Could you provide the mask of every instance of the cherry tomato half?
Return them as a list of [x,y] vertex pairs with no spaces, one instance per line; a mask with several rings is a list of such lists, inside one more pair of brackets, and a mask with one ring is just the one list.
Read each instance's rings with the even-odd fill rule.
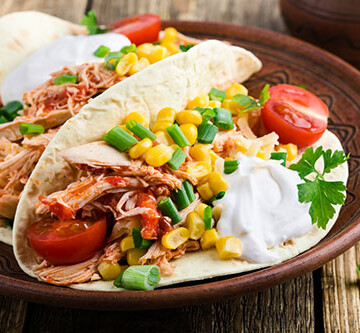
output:
[[270,98],[265,104],[262,110],[261,114],[263,122],[267,130],[276,132],[279,136],[279,141],[284,144],[293,143],[300,147],[305,147],[311,145],[319,139],[327,128],[327,119],[329,115],[329,110],[322,100],[303,88],[285,84],[280,84],[269,89],[270,94]]
[[106,27],[111,29],[115,33],[119,33],[124,35],[128,37],[131,42],[137,45],[148,42],[154,42],[158,40],[159,33],[161,29],[161,24],[160,17],[156,15],[150,14],[144,14],[122,19],[106,26]]
[[105,238],[107,226],[105,217],[96,221],[78,220],[62,221],[56,221],[49,219],[34,223],[27,229],[27,236],[31,245],[38,254],[51,263],[57,265],[66,265],[78,263],[90,258],[99,250]]

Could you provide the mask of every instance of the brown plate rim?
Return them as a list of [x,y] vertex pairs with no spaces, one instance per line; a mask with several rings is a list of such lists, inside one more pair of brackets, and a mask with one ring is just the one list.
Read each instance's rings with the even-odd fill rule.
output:
[[[176,307],[203,303],[221,299],[235,297],[264,289],[287,281],[299,275],[315,270],[348,249],[360,240],[360,218],[354,218],[351,224],[341,230],[334,236],[328,236],[313,248],[297,256],[278,265],[245,274],[240,276],[225,278],[215,282],[210,280],[187,286],[176,286],[150,291],[97,292],[77,290],[38,283],[36,280],[30,281],[19,280],[10,276],[0,276],[0,293],[7,296],[25,299],[32,302],[43,303],[50,305],[77,308],[103,310],[133,310]],[[360,72],[344,61],[328,52],[295,38],[275,32],[253,27],[245,27],[229,23],[180,21],[163,21],[163,26],[175,26],[181,31],[207,37],[211,30],[211,36],[220,39],[230,39],[245,40],[248,35],[255,41],[266,40],[274,43],[278,46],[296,45],[299,54],[309,57],[314,57],[324,65],[342,74],[347,80],[356,86],[360,87]]]

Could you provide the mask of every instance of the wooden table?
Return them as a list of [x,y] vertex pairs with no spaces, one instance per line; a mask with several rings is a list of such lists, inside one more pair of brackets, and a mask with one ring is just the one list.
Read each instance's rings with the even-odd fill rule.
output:
[[[289,282],[267,290],[240,298],[203,305],[164,310],[137,312],[99,312],[58,308],[51,307],[0,296],[0,332],[69,332],[155,331],[231,332],[274,331],[295,332],[299,331],[308,332],[324,330],[328,332],[360,332],[360,286],[356,271],[356,263],[360,263],[360,244],[313,273],[301,276]],[[160,15],[162,19],[202,20],[231,22],[241,25],[258,26],[264,28],[287,33],[276,0],[138,0],[0,0],[0,16],[13,11],[24,10],[39,10],[77,23],[87,10],[95,9],[101,22],[107,22],[139,13],[152,12]]]

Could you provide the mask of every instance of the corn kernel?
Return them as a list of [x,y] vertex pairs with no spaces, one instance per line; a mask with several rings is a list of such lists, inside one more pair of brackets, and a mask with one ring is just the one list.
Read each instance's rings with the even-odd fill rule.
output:
[[221,102],[217,100],[211,100],[210,102],[209,100],[208,107],[215,108],[220,108],[221,106]]
[[185,111],[181,111],[176,114],[176,121],[180,124],[185,124],[190,123],[198,126],[199,125],[202,123],[202,118],[201,113],[195,110],[183,110]]
[[219,206],[215,206],[214,208],[213,206],[212,213],[212,217],[214,218],[215,222],[218,222],[220,220],[221,214],[221,208]]
[[192,158],[197,161],[203,161],[209,164],[211,164],[211,159],[210,150],[208,146],[201,144],[196,144],[189,149],[189,153]]
[[197,189],[198,192],[203,200],[207,201],[211,199],[215,194],[212,190],[209,183],[207,182],[203,184],[198,186]]
[[121,270],[120,265],[116,262],[113,263],[105,261],[101,261],[97,268],[104,281],[114,280],[118,277],[121,272]]
[[133,65],[137,63],[138,59],[137,55],[135,53],[131,52],[123,56],[118,63],[116,67],[116,71],[118,75],[123,76],[127,74]]
[[170,146],[173,151],[174,151],[178,148],[180,148],[177,144],[173,144]]
[[196,177],[198,181],[202,181],[203,180],[209,175],[211,171],[211,167],[208,163],[204,162],[199,162],[191,164],[186,171],[195,177]]
[[173,124],[173,122],[167,121],[166,121],[156,121],[153,126],[152,128],[152,132],[163,131],[167,131],[165,130]]
[[132,112],[128,114],[125,119],[125,124],[128,121],[134,120],[138,122],[144,126],[148,128],[149,128],[149,124],[146,118],[145,118],[140,114],[137,112]]
[[236,95],[239,94],[244,95],[248,95],[248,91],[246,87],[240,84],[233,84],[233,85],[229,87],[226,91],[226,98],[231,99]]
[[226,260],[237,257],[241,256],[242,252],[242,244],[240,240],[235,237],[231,236],[227,236],[225,237],[219,238],[216,242],[216,246],[217,252],[221,260]]
[[162,144],[169,145],[169,146],[173,144],[173,141],[169,134],[165,131],[158,131],[154,133],[157,137],[156,140],[157,142]]
[[214,165],[215,161],[220,157],[211,149],[208,151],[210,152],[211,164]]
[[216,171],[212,171],[214,172],[211,172],[208,179],[209,179],[209,184],[212,191],[216,194],[220,192],[225,191],[228,189],[228,185],[223,175],[220,173]]
[[157,167],[161,166],[168,162],[171,159],[173,151],[170,147],[163,144],[160,144],[147,150],[145,154],[145,159],[148,164],[152,166]]
[[193,145],[196,141],[198,133],[197,128],[194,124],[182,124],[181,126],[180,124],[180,129],[187,139],[189,141],[190,145]]
[[137,73],[145,68],[150,65],[150,63],[148,59],[144,57],[141,57],[136,63],[132,65],[128,73],[130,75],[136,74]]
[[203,203],[201,203],[199,204],[195,207],[194,212],[196,212],[203,220],[204,216],[204,211],[206,207],[207,207],[209,206]]
[[260,148],[256,154],[256,157],[260,158],[265,160],[266,158],[266,156],[263,150],[261,149]]
[[195,212],[190,212],[187,216],[185,222],[185,226],[188,228],[189,232],[189,238],[193,240],[197,240],[200,239],[204,232],[205,228],[205,224],[202,218]]
[[298,150],[297,145],[293,144],[290,143],[290,144],[283,145],[285,144],[279,144],[276,148],[277,151],[284,150],[287,152],[287,156],[286,160],[289,162],[293,161],[296,157],[298,153]]
[[169,27],[164,29],[164,33],[162,41],[164,41],[169,42],[167,41],[173,42],[177,37],[178,33],[176,29],[172,27]]
[[137,265],[139,264],[139,260],[147,251],[147,249],[138,249],[134,248],[129,250],[128,250],[126,254],[127,263],[130,265]]
[[168,52],[166,48],[162,46],[158,45],[157,45],[153,51],[149,54],[148,59],[150,62],[152,64],[161,60],[167,57],[168,56]]
[[132,159],[136,159],[143,155],[151,146],[152,148],[152,142],[149,138],[145,138],[138,143],[131,147],[129,151],[129,155]]
[[222,103],[222,108],[228,109],[234,115],[238,115],[242,108],[239,103],[234,102],[230,99],[225,99]]
[[159,111],[157,115],[156,122],[171,122],[171,124],[173,124],[175,120],[176,113],[175,109],[174,109],[170,107],[165,107]]
[[218,231],[217,233],[216,229],[213,228],[209,230],[205,230],[202,236],[200,241],[201,247],[204,250],[210,249],[210,248],[214,247],[216,243],[219,238]]
[[161,241],[163,246],[168,249],[175,249],[186,242],[189,238],[189,230],[183,227],[180,227],[170,231],[163,236]]
[[144,43],[142,44],[137,46],[137,54],[140,59],[142,57],[147,58],[149,54],[153,51],[154,47],[155,46],[151,43]]
[[132,236],[128,236],[124,238],[120,241],[120,248],[122,252],[124,252],[135,247],[134,245],[133,238]]
[[209,102],[209,96],[206,94],[201,94],[193,99],[193,100],[188,103],[186,109],[191,110],[195,108],[196,107],[203,107],[203,108],[207,106]]
[[170,55],[171,55],[182,52],[181,51],[180,48],[173,42],[169,41],[162,41],[160,45],[166,48]]

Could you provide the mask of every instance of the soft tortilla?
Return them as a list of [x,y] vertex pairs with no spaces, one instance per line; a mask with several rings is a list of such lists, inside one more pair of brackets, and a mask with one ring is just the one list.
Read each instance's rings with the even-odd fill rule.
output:
[[[189,100],[202,93],[206,93],[213,87],[223,89],[235,82],[243,81],[261,68],[261,63],[254,55],[241,48],[227,45],[217,41],[206,41],[184,53],[175,55],[151,66],[114,86],[85,106],[80,113],[65,124],[46,149],[25,187],[15,219],[13,240],[15,255],[21,268],[31,276],[36,277],[33,271],[39,259],[27,241],[26,230],[37,219],[34,206],[39,195],[46,195],[64,188],[76,179],[74,171],[68,163],[61,158],[61,150],[99,140],[107,130],[118,124],[122,123],[127,114],[135,110],[153,122],[158,111],[164,107],[172,107],[178,110],[183,109]],[[294,240],[293,244],[279,247],[275,249],[281,259],[277,262],[261,265],[239,260],[221,261],[214,250],[190,253],[174,261],[175,276],[161,278],[160,286],[243,272],[275,264],[295,256],[320,242],[335,222],[341,207],[337,207],[337,214],[328,225],[327,230],[321,230],[314,226],[311,232]],[[118,291],[110,282],[101,281],[75,285],[71,287],[80,289]],[[342,149],[340,142],[333,134],[327,131],[317,143],[327,149]],[[347,164],[340,166],[329,175],[329,179],[347,181],[348,174]]]

